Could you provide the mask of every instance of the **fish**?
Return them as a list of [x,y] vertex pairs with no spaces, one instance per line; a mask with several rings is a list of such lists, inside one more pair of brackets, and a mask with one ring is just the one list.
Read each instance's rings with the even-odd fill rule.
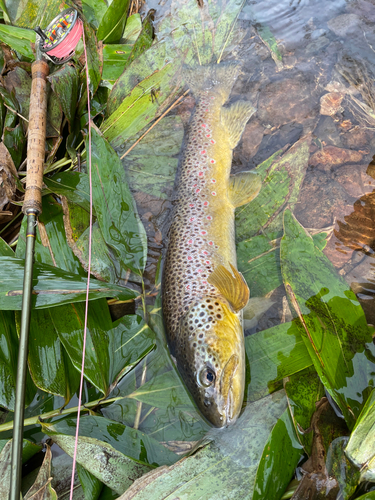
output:
[[242,320],[242,311],[249,299],[249,288],[236,266],[235,229],[235,209],[255,198],[261,187],[261,177],[251,170],[230,176],[233,150],[240,140],[246,124],[255,111],[251,103],[241,100],[224,107],[240,71],[240,65],[235,63],[221,63],[184,69],[184,79],[195,97],[196,105],[189,124],[177,172],[167,248],[162,277],[162,306],[168,344],[182,378],[203,416],[214,426],[223,427],[234,423],[239,416],[243,403],[245,380],[245,350]]

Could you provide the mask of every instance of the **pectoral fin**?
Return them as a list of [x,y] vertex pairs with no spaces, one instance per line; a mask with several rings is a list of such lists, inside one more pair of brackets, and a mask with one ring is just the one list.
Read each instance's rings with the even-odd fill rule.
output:
[[228,301],[230,304],[234,312],[238,312],[245,307],[249,299],[250,294],[249,289],[241,273],[239,273],[230,263],[232,273],[223,266],[219,265],[217,266],[208,278],[208,282],[217,288]]
[[229,137],[230,145],[233,150],[238,143],[241,137],[247,122],[256,110],[249,102],[245,101],[238,101],[228,107],[223,107],[221,111],[221,121],[224,126],[227,130]]
[[254,172],[250,171],[246,171],[237,174],[230,177],[228,191],[228,196],[230,201],[234,207],[238,207],[250,202],[252,200],[257,196],[261,188],[261,182],[262,184],[261,176]]

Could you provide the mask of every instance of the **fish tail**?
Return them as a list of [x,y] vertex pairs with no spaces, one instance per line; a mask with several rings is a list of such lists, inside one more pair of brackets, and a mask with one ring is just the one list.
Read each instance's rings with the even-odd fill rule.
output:
[[223,96],[224,102],[228,99],[234,84],[240,72],[241,65],[237,63],[227,62],[226,63],[214,64],[203,66],[197,66],[191,67],[185,66],[183,70],[183,76],[187,84],[195,96],[199,95],[200,93],[208,90],[218,92]]

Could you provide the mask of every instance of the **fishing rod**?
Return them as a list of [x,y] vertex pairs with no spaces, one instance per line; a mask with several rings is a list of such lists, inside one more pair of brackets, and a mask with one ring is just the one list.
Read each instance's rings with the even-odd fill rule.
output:
[[36,228],[38,217],[42,212],[42,192],[45,150],[47,110],[47,96],[46,87],[49,70],[48,60],[54,64],[62,64],[69,60],[75,53],[75,49],[83,33],[83,24],[76,10],[69,7],[52,20],[44,31],[40,27],[34,28],[37,34],[36,45],[36,59],[31,68],[32,72],[32,83],[30,101],[27,153],[27,168],[25,197],[23,207],[23,212],[27,217],[26,244],[22,305],[16,389],[11,467],[11,479],[9,500],[20,500],[22,473],[22,454],[24,410],[27,367],[28,347],[33,281],[33,270]]

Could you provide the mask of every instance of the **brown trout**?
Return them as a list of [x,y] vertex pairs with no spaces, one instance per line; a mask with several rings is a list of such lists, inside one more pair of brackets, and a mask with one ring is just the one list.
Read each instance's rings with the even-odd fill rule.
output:
[[245,350],[241,311],[247,304],[249,297],[249,289],[241,274],[236,269],[234,214],[235,208],[249,202],[258,194],[261,184],[260,176],[252,172],[244,172],[230,177],[232,151],[239,141],[246,124],[255,110],[248,102],[238,101],[228,107],[222,107],[228,99],[239,72],[239,65],[223,63],[185,70],[185,79],[196,99],[196,108],[188,128],[188,134],[176,179],[176,196],[163,275],[163,311],[170,350],[176,360],[178,369],[203,415],[214,425],[220,427],[235,422],[240,412],[243,401],[245,377]]

